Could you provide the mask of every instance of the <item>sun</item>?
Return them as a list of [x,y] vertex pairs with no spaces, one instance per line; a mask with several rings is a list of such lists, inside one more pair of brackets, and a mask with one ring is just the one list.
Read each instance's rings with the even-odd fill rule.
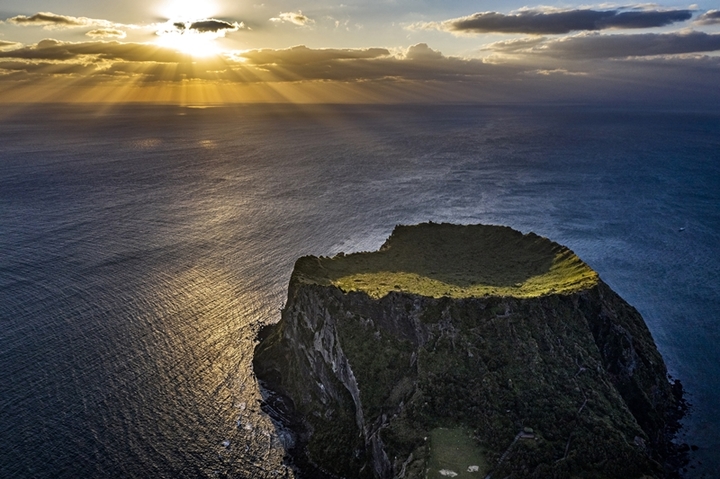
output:
[[197,32],[187,27],[179,28],[179,25],[184,25],[187,23],[177,20],[169,20],[161,29],[156,32],[158,36],[156,43],[164,47],[172,49],[197,57],[204,57],[216,55],[221,53],[221,49],[215,40],[218,37],[209,33]]
[[193,0],[171,0],[162,6],[159,13],[168,20],[164,23],[156,25],[157,44],[197,57],[206,57],[220,54],[222,50],[216,40],[223,37],[228,33],[243,28],[242,24],[228,22],[212,18],[219,12],[216,3],[212,0],[200,2]]

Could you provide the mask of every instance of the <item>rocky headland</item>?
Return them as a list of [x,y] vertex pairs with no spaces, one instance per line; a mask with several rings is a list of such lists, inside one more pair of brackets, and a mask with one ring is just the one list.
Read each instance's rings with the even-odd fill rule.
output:
[[525,235],[506,226],[429,224],[397,227],[379,251],[327,257],[303,257],[297,261],[289,284],[288,299],[279,322],[261,331],[253,365],[266,397],[265,408],[275,420],[296,466],[309,477],[377,478],[662,478],[675,476],[669,460],[678,452],[671,440],[682,404],[682,386],[669,381],[666,367],[640,314],[607,286],[594,271],[567,248],[532,233]]

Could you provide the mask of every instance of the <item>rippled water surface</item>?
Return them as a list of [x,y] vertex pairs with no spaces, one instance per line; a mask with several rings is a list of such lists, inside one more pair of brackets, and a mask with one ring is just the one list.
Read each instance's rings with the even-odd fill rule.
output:
[[260,325],[278,320],[294,259],[305,254],[323,255],[378,248],[396,224],[425,221],[506,224],[524,232],[533,231],[569,246],[643,314],[673,375],[682,379],[694,406],[682,439],[697,446],[687,477],[712,477],[720,467],[720,349],[720,115],[577,108],[464,107],[259,107],[207,108],[128,106],[106,109],[56,106],[5,111],[0,119],[0,476],[46,478],[156,477],[171,478],[283,476],[282,451],[271,423],[258,408],[259,395],[250,364],[255,335]]

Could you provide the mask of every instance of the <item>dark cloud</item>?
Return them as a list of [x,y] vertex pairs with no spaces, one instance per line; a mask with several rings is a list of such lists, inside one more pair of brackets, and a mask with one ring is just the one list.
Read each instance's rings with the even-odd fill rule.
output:
[[701,15],[697,18],[695,23],[703,25],[707,25],[720,24],[720,10],[711,10]]
[[0,51],[0,58],[9,58],[31,60],[45,60],[68,61],[92,57],[97,60],[114,60],[169,63],[191,62],[192,58],[186,55],[170,49],[154,45],[139,43],[124,43],[115,41],[105,42],[100,41],[75,43],[71,42],[63,42],[51,39],[46,39],[35,45],[9,50]]
[[672,55],[705,52],[720,51],[720,34],[709,34],[702,32],[692,31],[684,33],[677,33],[655,34],[651,33],[630,35],[580,35],[544,42],[524,51],[565,59],[623,58],[637,56]]
[[49,12],[40,12],[30,16],[20,15],[7,19],[8,22],[20,26],[40,26],[47,30],[73,29],[78,28],[94,28],[85,35],[95,38],[123,38],[127,35],[123,29],[132,28],[138,28],[133,25],[116,24],[107,20],[61,15]]
[[598,30],[607,29],[633,29],[650,28],[666,26],[671,24],[688,20],[692,17],[692,10],[670,10],[668,11],[627,11],[617,12],[612,16],[598,21],[596,25]]
[[40,12],[30,16],[20,15],[6,19],[9,22],[17,25],[30,26],[36,26],[68,28],[85,26],[92,24],[92,20],[84,17],[75,17],[55,14],[50,12]]
[[630,11],[614,10],[599,11],[597,10],[584,9],[580,10],[552,11],[530,10],[508,15],[496,12],[483,12],[460,18],[448,20],[437,24],[425,24],[424,28],[433,27],[447,31],[461,33],[507,33],[544,34],[561,34],[576,31],[595,31],[607,29],[630,29],[658,27],[690,19],[692,15],[691,10],[674,10],[662,11],[634,10]]
[[236,31],[245,28],[244,22],[231,22],[215,19],[203,19],[190,22],[175,22],[163,24],[156,34],[161,36],[165,35],[182,34],[189,32],[199,34],[211,35],[215,37],[222,37],[227,33]]
[[316,50],[301,46],[283,50],[261,50],[245,52],[241,55],[246,61],[240,64],[245,68],[249,66],[256,67],[252,73],[263,81],[298,81],[302,80],[339,81],[349,82],[354,81],[388,80],[409,81],[466,81],[494,75],[499,77],[511,74],[521,69],[516,65],[492,65],[476,59],[469,60],[447,57],[423,44],[410,46],[404,54],[392,55],[386,49],[349,50]]
[[235,31],[242,27],[242,25],[237,23],[230,23],[222,20],[212,19],[205,19],[207,20],[196,21],[191,23],[188,28],[201,33],[213,32],[214,33],[222,31]]

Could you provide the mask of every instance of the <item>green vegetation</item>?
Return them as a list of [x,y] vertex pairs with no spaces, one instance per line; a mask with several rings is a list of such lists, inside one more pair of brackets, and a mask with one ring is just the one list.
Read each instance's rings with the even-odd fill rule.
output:
[[507,227],[424,224],[410,227],[398,226],[379,252],[339,255],[334,258],[305,257],[297,261],[282,319],[258,345],[255,358],[256,375],[292,398],[304,424],[303,455],[335,475],[356,479],[392,474],[410,479],[462,477],[588,479],[661,478],[663,459],[669,451],[666,421],[674,401],[663,361],[639,313],[598,279],[597,275],[568,249],[534,234],[524,235]]
[[317,258],[309,257],[301,258],[296,265],[294,279],[301,282],[336,286],[345,292],[362,291],[374,298],[380,298],[393,291],[438,298],[443,297],[459,298],[493,296],[528,298],[554,293],[568,293],[591,287],[597,283],[597,274],[568,249],[533,233],[525,235],[508,227],[481,225],[460,225],[425,223],[421,225],[396,227],[391,236],[379,251]]
[[431,479],[443,479],[447,477],[454,477],[458,479],[484,478],[489,469],[484,457],[483,452],[472,438],[469,431],[461,428],[436,428],[430,432],[430,459],[426,478]]
[[[541,298],[519,299],[488,298],[465,300],[422,298],[420,310],[427,316],[421,323],[428,336],[417,347],[414,361],[410,344],[385,328],[376,316],[363,318],[341,308],[340,339],[359,385],[366,421],[372,423],[383,414],[388,418],[380,432],[390,457],[413,458],[416,472],[405,477],[438,477],[442,469],[462,475],[470,474],[466,467],[476,465],[497,477],[620,478],[635,478],[657,470],[645,451],[634,443],[636,436],[645,441],[649,438],[626,408],[623,398],[613,386],[586,321],[600,314],[601,303],[597,297],[596,310],[585,316],[579,314],[572,297],[552,294]],[[414,297],[400,295],[382,300],[401,313]],[[663,382],[665,374],[658,359],[656,368],[635,371],[635,378],[648,374]],[[639,352],[646,334],[638,330],[634,342]],[[631,317],[615,319],[627,332]],[[530,438],[515,439],[527,427],[533,431]],[[401,325],[411,321],[400,313],[393,324]],[[643,402],[642,410],[657,415],[652,405]],[[463,458],[476,458],[462,467]],[[649,384],[643,388],[646,392],[657,386]],[[648,359],[657,353],[645,351]],[[619,304],[615,313],[624,311]]]
[[339,338],[348,358],[352,358],[352,364],[357,365],[354,370],[357,379],[364,411],[368,417],[377,417],[392,410],[401,401],[414,391],[414,378],[409,375],[412,355],[414,348],[410,342],[401,340],[390,334],[381,335],[363,326],[358,318],[344,320],[338,327]]

